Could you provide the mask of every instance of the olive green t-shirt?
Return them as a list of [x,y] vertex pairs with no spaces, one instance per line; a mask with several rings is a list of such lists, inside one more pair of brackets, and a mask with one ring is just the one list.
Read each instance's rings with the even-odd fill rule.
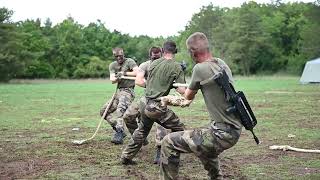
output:
[[[137,66],[136,62],[133,59],[129,58],[125,58],[125,60],[121,66],[117,61],[112,62],[109,66],[109,70],[110,74],[120,72],[120,71],[125,72],[130,72],[134,69],[133,68]],[[119,86],[119,88],[127,88],[129,87],[133,88],[135,86],[135,82],[136,81],[132,80],[121,79],[118,84]]]
[[196,90],[201,89],[204,99],[206,105],[210,116],[212,120],[218,123],[223,123],[230,124],[239,129],[242,127],[241,123],[239,118],[235,117],[232,113],[231,115],[227,115],[225,110],[232,105],[227,101],[224,92],[216,82],[214,81],[213,76],[221,70],[222,67],[226,72],[229,77],[231,83],[233,82],[232,75],[231,71],[227,64],[221,59],[215,58],[215,60],[209,60],[202,63],[199,63],[194,66],[190,84],[188,88],[192,90]]
[[146,61],[140,64],[139,68],[145,72],[144,77],[146,80],[147,78],[149,73],[148,72],[148,68],[149,68],[152,61],[151,60],[147,60],[149,61]]
[[149,71],[149,74],[146,83],[146,88],[145,92],[146,94],[146,98],[149,98],[154,99],[159,97],[168,95],[170,91],[172,85],[174,81],[177,83],[185,83],[185,79],[184,74],[180,65],[172,59],[173,60],[167,60],[163,58],[159,58],[159,59],[152,61],[148,71]]

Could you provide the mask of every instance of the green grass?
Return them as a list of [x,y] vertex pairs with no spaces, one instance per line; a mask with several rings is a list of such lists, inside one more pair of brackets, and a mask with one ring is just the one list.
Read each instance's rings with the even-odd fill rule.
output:
[[[118,162],[123,146],[116,146],[110,143],[112,130],[105,122],[94,140],[81,146],[76,146],[71,143],[72,140],[90,137],[94,131],[99,120],[99,109],[112,95],[116,87],[105,80],[82,81],[30,81],[23,83],[0,84],[0,178],[27,178],[70,179],[90,178],[113,179],[158,179],[159,167],[152,164],[153,156],[155,151],[154,142],[154,128],[148,138],[151,144],[142,148],[136,159],[139,165],[135,166],[124,167]],[[274,151],[267,149],[271,145],[288,145],[301,148],[312,149],[320,149],[320,85],[299,85],[297,77],[270,77],[236,77],[236,88],[245,92],[257,116],[258,122],[255,132],[262,142],[258,147],[255,144],[249,131],[243,131],[239,142],[232,148],[222,153],[221,158],[222,169],[227,179],[320,179],[320,154]],[[193,128],[204,127],[209,123],[208,116],[201,94],[198,94],[196,99],[189,108],[172,108],[186,125],[188,129]],[[206,179],[206,172],[198,159],[194,155],[181,155],[180,178],[185,179]],[[142,94],[144,89],[136,88],[136,101]],[[294,134],[295,138],[289,138],[287,134]],[[76,127],[80,128],[79,132],[71,130]],[[125,145],[130,139],[126,138]]]

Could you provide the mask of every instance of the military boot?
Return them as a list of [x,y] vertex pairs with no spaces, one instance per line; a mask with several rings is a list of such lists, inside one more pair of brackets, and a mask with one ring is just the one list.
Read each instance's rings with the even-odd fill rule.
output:
[[125,158],[121,158],[121,163],[124,165],[135,165],[138,164],[134,161],[130,159]]
[[154,160],[154,164],[158,164],[159,166],[160,162],[161,150],[161,146],[157,146],[156,152]]
[[123,138],[127,135],[124,133],[124,129],[122,128],[117,127],[115,131],[116,131],[111,141],[112,143],[117,144],[123,144]]

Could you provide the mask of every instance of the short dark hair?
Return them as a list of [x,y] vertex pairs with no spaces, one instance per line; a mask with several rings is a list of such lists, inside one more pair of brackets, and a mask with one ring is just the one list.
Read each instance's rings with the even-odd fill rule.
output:
[[168,52],[174,54],[178,53],[177,52],[176,43],[174,41],[168,40],[170,41],[166,41],[163,45],[163,50],[164,52]]
[[149,51],[149,56],[150,58],[152,53],[153,53],[157,54],[162,52],[160,51],[162,51],[160,47],[158,47],[154,46],[150,48]]

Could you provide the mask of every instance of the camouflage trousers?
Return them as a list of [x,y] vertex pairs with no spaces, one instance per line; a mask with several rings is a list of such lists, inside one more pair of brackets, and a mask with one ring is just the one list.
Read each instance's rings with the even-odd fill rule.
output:
[[162,126],[158,124],[156,124],[156,128],[155,141],[156,146],[159,147],[161,146],[162,140],[167,134],[169,134],[170,131]]
[[[134,93],[134,89],[132,88],[119,88],[115,98],[112,104],[107,112],[105,119],[109,121],[107,121],[112,127],[123,128],[124,124],[123,123],[123,116],[126,111],[134,99],[135,94]],[[108,102],[101,108],[100,113],[101,117],[110,102]],[[114,113],[112,112],[116,112],[116,120],[113,119],[111,113]]]
[[[133,102],[129,107],[125,113],[124,112],[123,119],[128,129],[131,134],[133,134],[134,130],[138,128],[138,124],[140,121],[140,115],[139,108],[138,104]],[[158,124],[156,124],[156,133],[155,138],[156,146],[161,146],[161,142],[164,137],[168,134],[168,130]],[[141,101],[146,101],[145,98],[142,98]]]
[[133,134],[134,130],[138,128],[138,123],[137,119],[141,118],[140,117],[139,107],[137,103],[133,102],[128,108],[126,111],[123,116],[123,120],[124,120],[128,130],[131,133],[129,134]]
[[240,136],[241,129],[236,129],[232,126],[221,123],[216,123],[212,122],[209,128],[205,129],[201,129],[189,130],[181,132],[177,132],[171,133],[164,138],[162,142],[161,151],[160,178],[161,180],[177,179],[180,159],[180,153],[194,153],[201,161],[205,168],[208,172],[208,176],[212,179],[222,179],[222,175],[220,171],[219,161],[218,156],[220,153],[236,144]]
[[180,131],[184,131],[184,125],[180,121],[176,114],[171,110],[166,107],[168,106],[162,106],[160,102],[152,100],[147,100],[147,103],[140,101],[139,111],[141,112],[140,122],[137,129],[135,130],[131,139],[129,143],[125,148],[122,153],[121,158],[133,159],[141,148],[144,141],[147,137],[151,129],[154,122],[155,122],[167,129],[171,129],[173,132]]

